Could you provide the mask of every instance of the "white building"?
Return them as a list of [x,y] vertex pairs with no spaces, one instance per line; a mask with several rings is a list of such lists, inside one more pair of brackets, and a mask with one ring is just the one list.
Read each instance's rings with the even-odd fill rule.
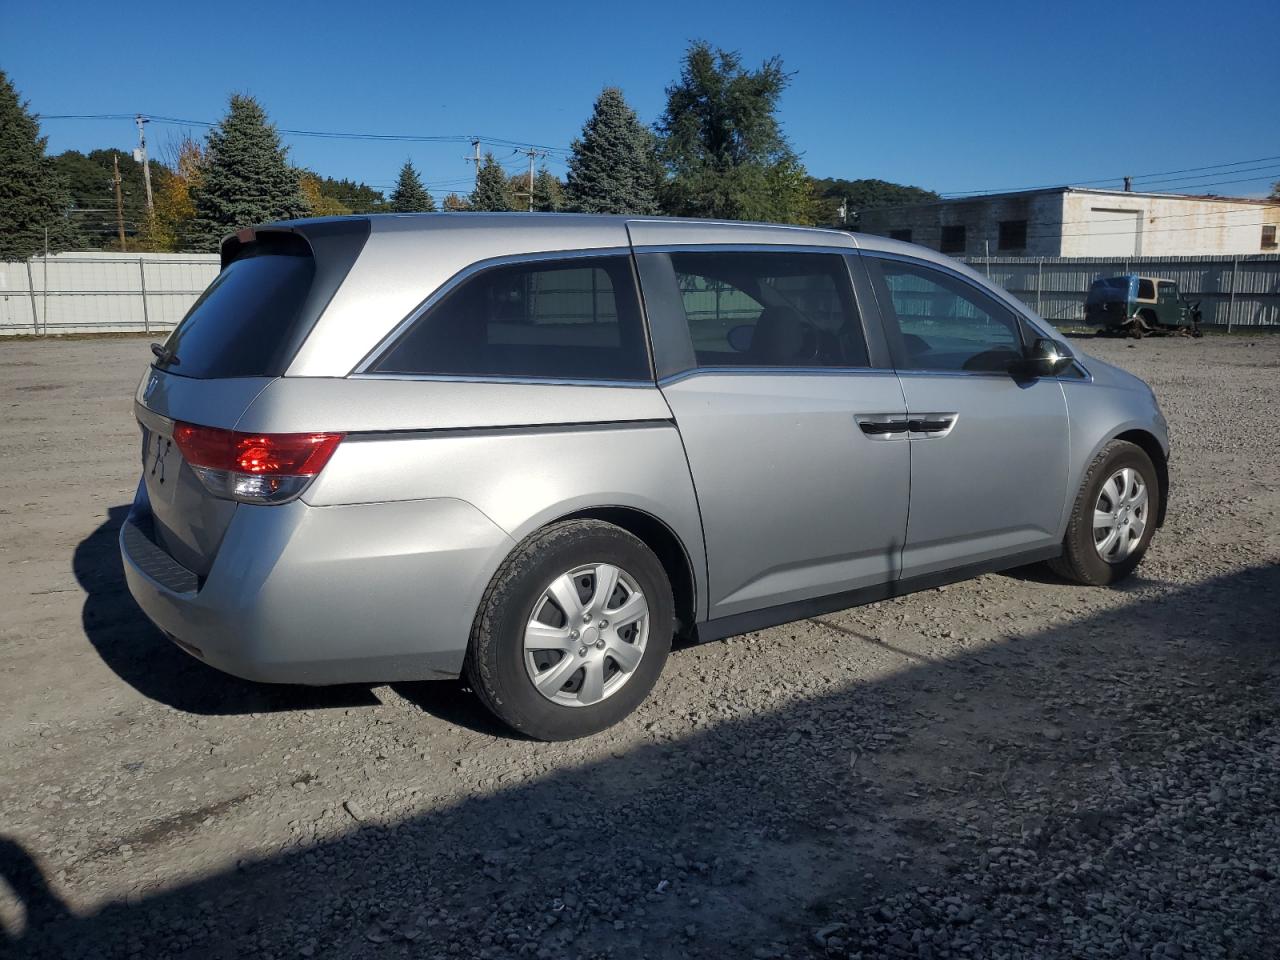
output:
[[1278,252],[1277,229],[1280,225],[1280,202],[1240,198],[1146,193],[1066,187],[1060,187],[861,211],[858,230],[918,243],[957,257],[1008,256],[1055,257],[1235,255]]

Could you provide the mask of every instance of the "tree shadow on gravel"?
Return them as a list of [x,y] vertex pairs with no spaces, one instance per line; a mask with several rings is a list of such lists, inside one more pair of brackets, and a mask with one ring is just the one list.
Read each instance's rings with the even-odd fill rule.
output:
[[[405,765],[393,782],[442,794],[428,813],[369,801],[363,824],[337,839],[283,848],[268,858],[81,916],[49,915],[8,942],[16,957],[244,957],[803,957],[824,955],[812,932],[883,896],[929,884],[964,892],[990,842],[962,832],[959,815],[979,818],[1012,796],[1037,796],[1060,805],[1061,832],[1080,831],[1081,859],[1101,856],[1111,812],[1076,811],[1078,784],[1095,777],[1158,775],[1179,783],[1178,754],[1165,749],[1175,732],[1200,729],[1245,697],[1241,676],[1264,677],[1249,688],[1273,711],[1279,566],[1245,570],[1141,602],[1126,601],[941,662],[911,662],[879,680],[838,685],[770,707],[705,699],[688,719],[658,706],[626,722],[644,729],[645,742],[609,754],[607,744],[539,745],[507,740],[477,742],[476,759],[493,777],[486,793],[456,793]],[[1091,867],[1092,896],[1126,881],[1127,865],[1105,872]],[[895,939],[865,956],[933,957]],[[1058,921],[1033,912],[1018,919],[1024,938]],[[16,883],[15,891],[56,898],[47,881]],[[1224,942],[1216,955],[1231,956],[1237,947]],[[1154,718],[1137,736],[1136,717]]]
[[208,666],[177,648],[140,611],[128,591],[118,547],[119,528],[128,516],[129,505],[110,507],[107,520],[76,546],[73,557],[73,573],[86,594],[82,614],[82,626],[89,641],[102,659],[122,680],[150,699],[184,712],[209,715],[256,713],[377,705],[378,699],[367,685],[316,687],[260,684],[238,679]]

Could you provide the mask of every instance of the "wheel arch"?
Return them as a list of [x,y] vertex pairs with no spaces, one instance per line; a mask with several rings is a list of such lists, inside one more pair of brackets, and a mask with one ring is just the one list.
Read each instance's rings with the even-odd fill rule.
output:
[[672,589],[676,619],[676,635],[683,637],[692,634],[696,620],[697,600],[697,583],[690,554],[680,537],[666,522],[650,513],[634,507],[613,505],[585,508],[557,517],[544,525],[571,520],[592,519],[610,523],[623,529],[639,539],[655,554],[665,570]]
[[1151,460],[1156,471],[1160,496],[1156,521],[1157,527],[1163,526],[1166,514],[1170,484],[1169,479],[1167,458],[1159,441],[1152,433],[1139,429],[1131,429],[1118,434],[1110,439],[1129,442],[1141,448]]

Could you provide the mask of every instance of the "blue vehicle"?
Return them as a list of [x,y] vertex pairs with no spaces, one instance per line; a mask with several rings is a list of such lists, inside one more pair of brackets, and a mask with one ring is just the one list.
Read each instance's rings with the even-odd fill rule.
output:
[[1154,333],[1177,333],[1200,337],[1200,301],[1187,301],[1182,297],[1175,281],[1128,274],[1095,280],[1090,288],[1085,304],[1085,323],[1099,327],[1099,335],[1128,335],[1138,338]]

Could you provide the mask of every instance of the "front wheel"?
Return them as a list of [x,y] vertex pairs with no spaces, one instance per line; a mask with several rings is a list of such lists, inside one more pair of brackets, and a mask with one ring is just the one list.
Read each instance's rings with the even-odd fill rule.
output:
[[1105,585],[1118,582],[1130,575],[1140,562],[1150,544],[1160,507],[1160,491],[1154,466],[1145,451],[1130,442],[1115,440],[1106,445],[1088,468],[1074,504],[1064,540],[1062,556],[1050,561],[1050,566],[1060,577],[1087,585]]
[[621,721],[647,697],[667,661],[674,625],[671,587],[660,562],[642,541],[616,526],[592,519],[556,523],[531,535],[512,552],[492,580],[477,613],[468,650],[466,675],[481,701],[511,728],[539,740],[566,740],[590,735]]

